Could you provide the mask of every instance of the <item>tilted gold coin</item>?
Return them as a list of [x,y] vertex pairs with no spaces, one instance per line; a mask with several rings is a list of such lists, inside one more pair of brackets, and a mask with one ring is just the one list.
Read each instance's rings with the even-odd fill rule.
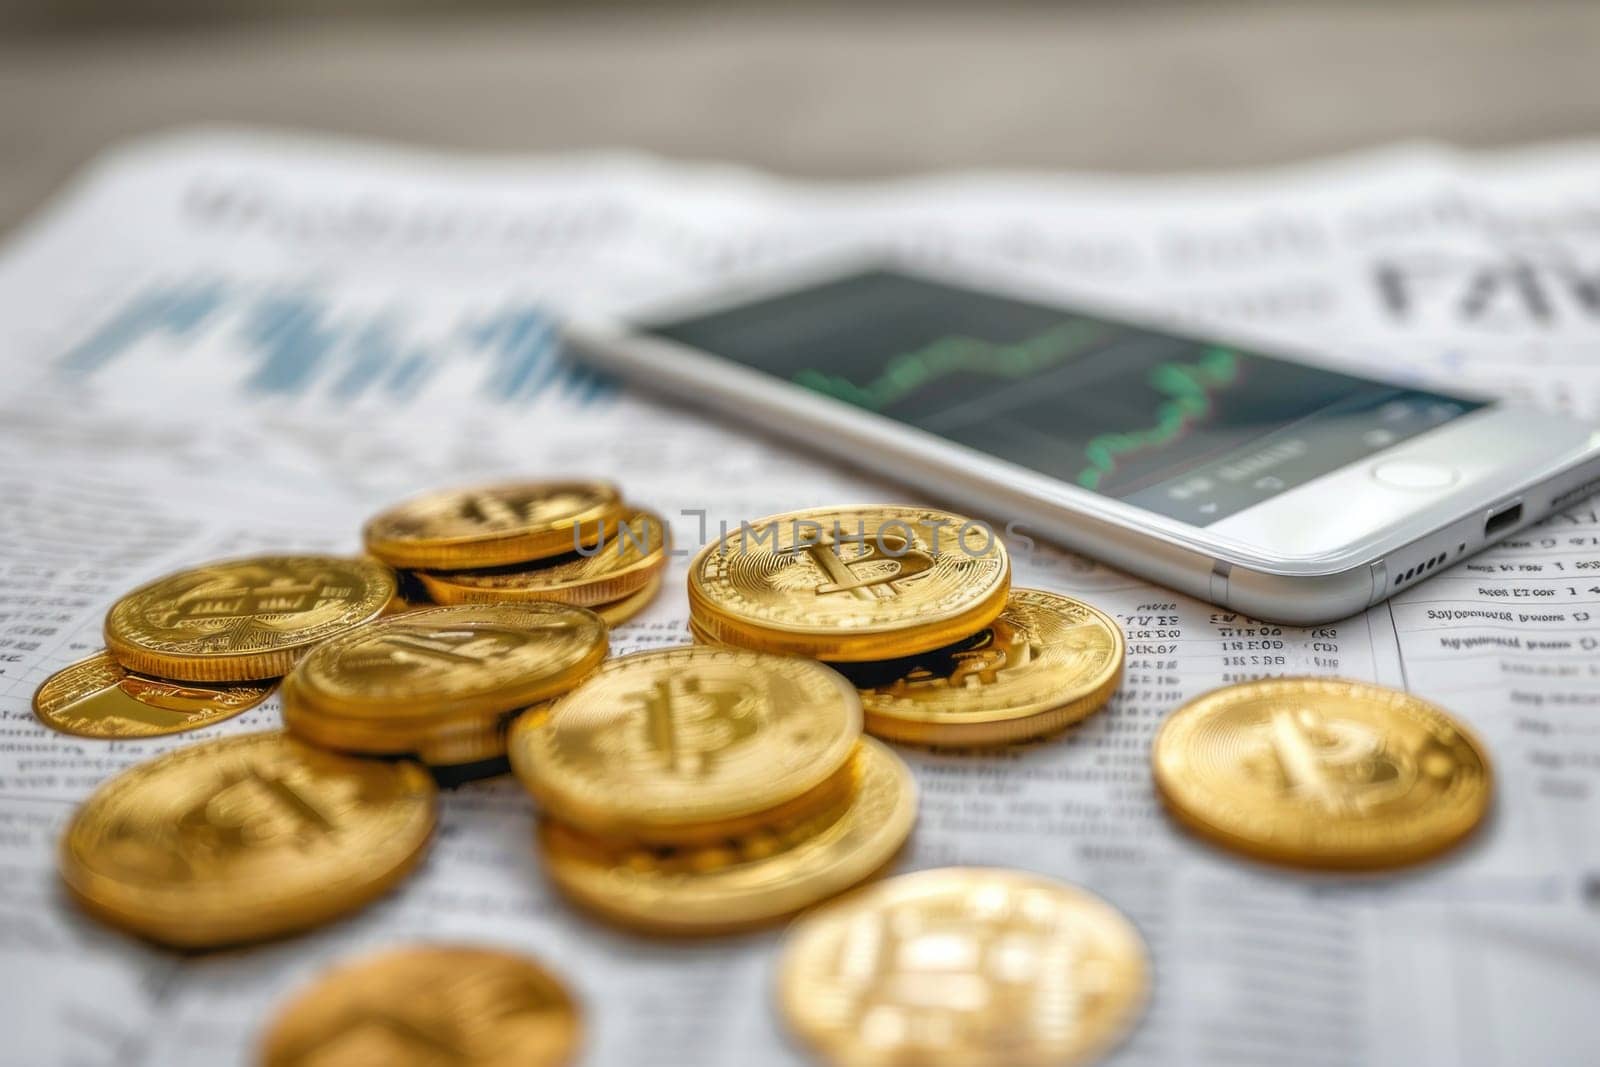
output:
[[1150,981],[1143,943],[1132,923],[1103,900],[1076,887],[1026,872],[979,868],[948,868],[921,871],[874,884],[821,907],[796,921],[788,935],[778,974],[779,1008],[791,1029],[830,1062],[858,1067],[1053,1067],[1090,1062],[1120,1041],[1141,1013]]
[[100,787],[77,810],[60,843],[60,871],[67,889],[87,911],[121,928],[169,945],[198,948],[264,939],[317,925],[368,903],[396,885],[421,859],[435,822],[435,786],[425,771],[413,762],[363,760],[322,751],[277,732],[243,735],[181,747],[130,769]]
[[1491,773],[1485,754],[1471,734],[1445,712],[1407,693],[1361,682],[1318,678],[1279,678],[1244,683],[1210,692],[1174,711],[1158,733],[1151,753],[1156,786],[1173,815],[1192,830],[1213,841],[1266,860],[1312,867],[1373,868],[1403,864],[1431,856],[1459,842],[1482,822],[1491,801]]
[[283,1007],[263,1039],[263,1067],[318,1067],[339,1064],[395,1067],[559,1067],[572,1061],[582,1035],[579,1010],[564,985],[535,960],[492,949],[467,946],[427,945],[382,953],[330,970]]
[[879,660],[930,650],[959,639],[989,624],[1003,610],[1011,577],[1007,552],[992,529],[957,515],[918,507],[821,508],[769,517],[744,525],[703,549],[689,568],[690,612],[699,628],[716,641],[760,650],[804,655],[831,661]]
[[549,814],[596,835],[675,843],[727,837],[820,799],[847,761],[861,733],[860,702],[855,690],[839,674],[813,661],[741,651],[688,646],[633,654],[606,663],[593,677],[543,711],[536,709],[518,719],[510,730],[509,753],[514,772]]
[[363,530],[367,551],[396,567],[456,569],[510,565],[572,552],[576,546],[593,544],[600,535],[599,523],[615,520],[625,512],[618,491],[608,483],[592,481],[556,481],[511,483],[436,492],[403,503],[372,518]]
[[551,601],[592,607],[628,597],[658,577],[668,560],[669,535],[664,521],[656,514],[636,509],[619,522],[602,523],[603,535],[593,546],[537,563],[464,571],[422,571],[415,574],[432,600],[440,604]]
[[283,686],[284,723],[292,733],[320,745],[367,754],[415,754],[430,764],[461,764],[505,755],[504,727],[507,715],[565,692],[595,670],[608,652],[607,627],[595,613],[569,604],[531,603],[520,605],[467,605],[429,608],[381,619],[325,642],[305,657]]
[[1054,732],[1089,715],[1108,700],[1121,682],[1125,644],[1121,628],[1111,617],[1075,599],[1045,591],[1012,588],[1004,611],[987,627],[949,646],[901,659],[868,664],[841,664],[839,669],[860,688],[867,731],[893,740],[932,745],[986,745],[1007,743]]
[[126,671],[110,654],[102,650],[51,675],[34,693],[33,708],[37,718],[56,731],[79,736],[106,739],[159,736],[194,730],[229,719],[265,700],[273,688],[272,681],[206,685],[174,681]]
[[863,738],[846,770],[848,787],[816,811],[737,836],[699,846],[617,846],[586,836],[552,819],[541,820],[540,833],[544,866],[552,880],[579,904],[628,926],[659,933],[704,934],[728,932],[771,922],[838,893],[877,873],[890,862],[911,832],[917,809],[915,784],[905,764],[882,744]]
[[595,611],[609,627],[615,627],[631,619],[651,603],[661,588],[662,580],[658,574],[637,592],[613,602],[593,606],[591,610]]
[[374,560],[318,556],[261,556],[217,562],[166,576],[124,595],[109,611],[104,625],[107,650],[128,670],[174,679],[207,682],[250,681],[283,676],[308,648],[351,627],[379,616],[396,592],[394,573]]

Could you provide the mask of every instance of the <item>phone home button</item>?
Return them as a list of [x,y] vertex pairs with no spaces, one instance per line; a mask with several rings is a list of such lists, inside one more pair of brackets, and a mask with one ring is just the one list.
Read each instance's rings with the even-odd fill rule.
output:
[[1375,465],[1371,471],[1372,478],[1381,484],[1392,488],[1406,490],[1436,490],[1446,488],[1456,483],[1460,477],[1460,473],[1456,468],[1422,461],[1392,460]]

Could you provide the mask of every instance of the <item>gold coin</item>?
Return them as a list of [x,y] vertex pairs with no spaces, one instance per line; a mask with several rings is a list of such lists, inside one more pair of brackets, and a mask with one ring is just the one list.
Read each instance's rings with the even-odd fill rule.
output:
[[867,731],[892,740],[931,745],[987,745],[1009,743],[1054,732],[1089,715],[1105,703],[1120,684],[1124,655],[1123,631],[1110,617],[1082,602],[1050,592],[1012,588],[1004,611],[987,627],[955,643],[930,652],[879,663],[841,664],[839,670],[860,689]]
[[533,603],[518,605],[468,605],[430,608],[378,620],[324,643],[307,655],[283,685],[284,725],[296,735],[319,745],[367,754],[415,754],[429,764],[450,765],[495,758],[505,754],[505,721],[510,714],[565,692],[595,670],[608,652],[607,627],[593,612],[569,604]]
[[62,733],[93,738],[124,738],[157,736],[189,731],[222,722],[262,702],[273,689],[272,681],[211,685],[177,682],[127,671],[108,653],[102,650],[51,675],[35,692],[32,706],[37,717],[48,726]]
[[1142,940],[1133,925],[1111,905],[1079,888],[1026,872],[981,868],[949,868],[922,871],[881,882],[824,905],[794,923],[779,965],[778,996],[787,1025],[829,1062],[860,1067],[988,1067],[1051,1067],[1089,1062],[1120,1042],[1137,1018],[1147,997],[1148,969]]
[[1278,678],[1245,683],[1213,691],[1179,708],[1161,727],[1152,750],[1155,783],[1175,818],[1208,839],[1262,859],[1304,866],[1338,868],[1386,867],[1420,860],[1455,845],[1477,827],[1489,809],[1492,776],[1486,755],[1470,733],[1443,711],[1406,693],[1360,682],[1317,678]]
[[593,544],[600,534],[599,524],[624,514],[617,488],[605,482],[562,481],[502,484],[436,492],[403,503],[372,518],[363,530],[367,551],[394,566],[408,568],[471,568],[509,565],[571,552],[578,546]]
[[674,843],[725,837],[817,800],[851,754],[861,733],[860,698],[844,678],[817,662],[750,652],[688,646],[633,654],[606,663],[594,676],[541,713],[538,708],[519,718],[510,730],[509,751],[513,770],[549,814],[599,836]]
[[60,866],[66,888],[87,911],[123,929],[173,946],[199,948],[263,939],[314,926],[365,905],[395,886],[421,859],[435,821],[435,787],[425,771],[414,763],[363,760],[314,749],[278,732],[243,735],[181,747],[128,770],[102,786],[78,808],[61,841]]
[[665,524],[657,514],[637,509],[620,521],[601,525],[605,532],[594,546],[536,563],[465,571],[417,572],[416,576],[432,600],[440,604],[551,601],[591,607],[624,598],[656,579],[668,560],[669,535]]
[[658,593],[662,583],[662,578],[658,575],[653,578],[639,591],[613,602],[597,605],[592,608],[609,627],[615,627],[632,618],[650,604]]
[[223,561],[168,575],[125,595],[111,607],[104,624],[108,651],[128,670],[186,681],[229,682],[280,677],[313,645],[381,614],[396,592],[395,578],[386,566],[371,560],[313,556],[264,556]]
[[984,627],[1003,610],[1011,576],[1006,550],[990,528],[947,512],[910,507],[821,508],[770,517],[746,525],[704,548],[690,566],[689,591],[691,614],[701,630],[719,642],[766,651],[804,655],[832,661],[879,660],[938,648]]
[[699,644],[716,647],[731,648],[735,647],[719,640],[705,630],[691,617],[688,622],[688,627],[693,641]]
[[819,810],[745,834],[700,846],[618,846],[584,835],[552,819],[541,820],[540,837],[545,868],[552,880],[579,904],[628,926],[659,933],[688,934],[723,933],[768,923],[841,892],[878,872],[891,861],[911,832],[917,809],[915,784],[906,765],[882,744],[863,738],[846,770],[846,788]]
[[465,946],[429,945],[389,951],[331,969],[282,1008],[263,1040],[263,1067],[313,1067],[343,1064],[397,1067],[557,1067],[572,1061],[582,1035],[578,1009],[564,985],[533,959],[491,949]]

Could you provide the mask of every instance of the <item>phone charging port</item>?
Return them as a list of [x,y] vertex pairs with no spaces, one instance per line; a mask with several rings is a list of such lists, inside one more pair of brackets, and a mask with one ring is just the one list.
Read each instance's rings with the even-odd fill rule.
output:
[[1488,518],[1485,525],[1484,534],[1486,538],[1492,538],[1504,531],[1516,525],[1521,519],[1523,511],[1522,503],[1518,502],[1504,507],[1492,513]]

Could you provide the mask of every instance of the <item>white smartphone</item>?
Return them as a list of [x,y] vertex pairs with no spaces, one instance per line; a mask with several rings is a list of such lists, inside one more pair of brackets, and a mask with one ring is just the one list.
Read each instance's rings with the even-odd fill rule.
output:
[[818,264],[606,319],[573,321],[566,334],[580,358],[798,442],[808,454],[825,453],[912,485],[1013,533],[1041,537],[1229,609],[1269,621],[1308,625],[1352,615],[1600,487],[1600,431],[1573,421],[1476,397],[1357,374],[1315,354],[1284,352],[1237,337],[1181,335],[1107,308],[1066,302],[989,270],[917,267],[883,261]]

